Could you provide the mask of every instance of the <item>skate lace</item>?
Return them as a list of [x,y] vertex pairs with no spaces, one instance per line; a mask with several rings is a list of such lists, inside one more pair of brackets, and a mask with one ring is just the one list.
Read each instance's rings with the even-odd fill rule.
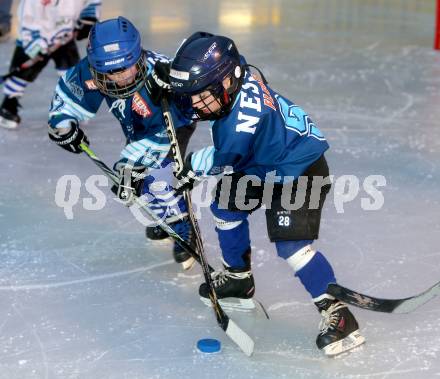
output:
[[216,271],[211,274],[212,279],[214,287],[216,288],[224,285],[228,280],[228,276],[226,271]]
[[250,274],[249,272],[237,273],[232,273],[226,270],[224,271],[216,271],[210,274],[213,282],[214,288],[217,288],[222,286],[226,283],[227,283],[230,278],[242,279],[249,276]]
[[346,304],[341,302],[337,302],[330,305],[328,309],[321,311],[322,319],[319,325],[320,335],[326,333],[330,328],[335,329],[339,322],[341,316],[338,311],[343,308],[346,308]]

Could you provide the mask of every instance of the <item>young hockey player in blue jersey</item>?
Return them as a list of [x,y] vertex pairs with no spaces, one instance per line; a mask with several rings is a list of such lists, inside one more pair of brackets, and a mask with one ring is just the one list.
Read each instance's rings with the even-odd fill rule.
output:
[[[169,156],[170,144],[167,136],[160,104],[161,89],[156,82],[157,78],[152,76],[152,69],[155,62],[168,60],[164,56],[141,48],[140,33],[129,20],[121,17],[97,23],[90,32],[87,56],[65,74],[59,81],[52,101],[49,119],[49,138],[68,152],[81,153],[80,144],[89,142],[79,123],[94,117],[103,101],[107,103],[109,110],[118,120],[127,139],[127,143],[115,168],[120,174],[120,182],[118,188],[112,189],[127,206],[132,205],[133,195],[144,196],[157,216],[168,223],[174,230],[192,244],[192,231],[188,222],[185,203],[181,195],[176,196],[170,183],[174,180],[171,162]],[[194,128],[191,121],[182,117],[174,107],[173,115],[177,122],[179,143],[184,150]],[[182,264],[184,269],[190,268],[195,261],[192,257],[175,244],[173,252],[175,261]],[[147,230],[147,236],[152,239],[162,239],[168,237],[158,226],[149,226]]]
[[90,29],[99,17],[101,0],[21,0],[18,6],[19,35],[10,65],[10,71],[15,73],[5,81],[3,88],[4,99],[0,107],[0,126],[10,129],[16,129],[21,120],[19,113],[20,104],[19,100],[24,94],[26,87],[35,80],[50,60],[54,60],[57,71],[61,75],[79,62],[80,58],[76,41],[84,39],[88,36]]
[[[187,156],[185,166],[176,176],[184,184],[181,189],[193,185],[197,176],[218,174],[228,167],[233,169],[218,182],[215,198],[211,206],[214,218],[225,269],[212,275],[218,299],[240,300],[240,305],[246,307],[250,302],[255,290],[251,266],[251,248],[247,218],[250,213],[264,204],[269,238],[275,243],[278,255],[286,260],[311,296],[322,316],[319,334],[316,341],[318,348],[323,350],[326,355],[335,355],[351,349],[364,342],[356,320],[345,304],[326,293],[327,285],[336,281],[332,267],[323,254],[311,246],[318,236],[322,208],[330,186],[328,179],[329,172],[324,153],[329,147],[323,135],[304,111],[299,107],[267,86],[264,79],[252,75],[248,66],[231,39],[199,31],[187,39],[178,50],[171,66],[170,82],[176,104],[194,119],[211,121],[213,144]],[[293,209],[285,204],[295,204],[300,193],[305,196],[303,206]],[[199,291],[202,298],[208,298],[207,284],[201,284]],[[256,178],[262,181],[260,187],[255,184]],[[272,188],[268,197],[265,190]]]

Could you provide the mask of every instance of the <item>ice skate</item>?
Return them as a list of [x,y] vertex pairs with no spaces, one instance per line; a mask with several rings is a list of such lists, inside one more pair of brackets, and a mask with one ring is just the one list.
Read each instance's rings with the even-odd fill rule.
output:
[[[193,257],[182,248],[181,248],[177,242],[174,242],[173,251],[173,257],[176,263],[181,263],[183,270],[188,270],[192,268],[196,261]],[[186,219],[169,224],[169,226],[181,236],[185,239],[184,240],[194,247],[195,243],[192,230],[188,220]],[[156,241],[162,241],[166,239],[170,238],[166,232],[159,226],[153,227],[146,227],[146,237],[151,240]]]
[[176,263],[180,263],[182,266],[183,270],[188,270],[192,268],[196,262],[196,260],[188,253],[181,248],[175,243],[173,250],[173,256]]
[[[188,218],[186,218],[181,221],[175,222],[171,226],[176,233],[178,233],[195,251],[195,238],[193,230]],[[187,270],[191,269],[194,265],[196,261],[191,255],[187,252],[176,242],[174,242],[173,252],[173,256],[176,263],[180,263],[183,269]]]
[[[176,263],[181,263],[184,270],[190,270],[197,261],[176,242],[174,240],[173,251],[173,257]],[[170,224],[170,228],[171,227],[189,243],[195,250],[195,243],[192,231],[189,231],[190,225],[180,225],[188,221],[179,221],[174,223]],[[146,227],[146,235],[148,239],[158,242],[166,240],[170,238],[164,230],[158,226],[154,227]]]
[[20,116],[18,114],[18,109],[20,105],[16,97],[10,97],[6,96],[4,100],[0,109],[0,126],[7,129],[16,129],[18,126],[21,120]]
[[348,308],[346,304],[337,300],[325,299],[315,303],[323,317],[320,324],[320,333],[316,339],[316,343],[319,349],[323,351],[328,356],[334,356],[350,350],[360,345],[365,342],[365,338],[359,333],[359,326],[355,318]]
[[[251,271],[246,269],[234,269],[227,266],[224,271],[216,271],[211,274],[212,280],[217,297],[221,306],[226,309],[248,311],[255,309],[255,303],[252,298],[255,292],[255,288],[253,276]],[[199,294],[203,302],[207,305],[211,305],[207,283],[202,283],[199,288]]]
[[[147,225],[146,230],[146,237],[151,240],[156,241],[158,241],[163,240],[169,238],[169,237],[168,233],[163,230],[160,226],[156,226],[152,227]],[[172,227],[172,223],[170,226]]]

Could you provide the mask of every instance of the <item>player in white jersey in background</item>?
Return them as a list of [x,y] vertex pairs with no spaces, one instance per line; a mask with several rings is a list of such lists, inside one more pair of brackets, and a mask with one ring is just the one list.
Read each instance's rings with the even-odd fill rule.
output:
[[0,126],[11,129],[16,129],[21,120],[19,113],[19,100],[23,95],[27,85],[35,80],[51,59],[55,62],[55,67],[60,75],[79,62],[80,58],[77,46],[75,41],[87,38],[90,29],[99,18],[101,0],[21,0],[19,4],[17,14],[19,25],[19,33],[9,70],[15,74],[6,79],[3,86],[4,98],[0,108]]

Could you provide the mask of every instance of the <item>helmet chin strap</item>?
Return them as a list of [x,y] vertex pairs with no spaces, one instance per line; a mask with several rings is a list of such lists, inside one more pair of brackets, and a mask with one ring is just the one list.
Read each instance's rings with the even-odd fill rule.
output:
[[268,82],[265,77],[261,70],[257,67],[253,65],[249,64],[247,64],[243,67],[248,68],[250,68],[251,67],[255,69],[256,69],[256,70],[260,76],[264,84],[268,84]]
[[224,89],[223,94],[223,104],[225,105],[229,104],[230,100],[230,96],[226,89]]

